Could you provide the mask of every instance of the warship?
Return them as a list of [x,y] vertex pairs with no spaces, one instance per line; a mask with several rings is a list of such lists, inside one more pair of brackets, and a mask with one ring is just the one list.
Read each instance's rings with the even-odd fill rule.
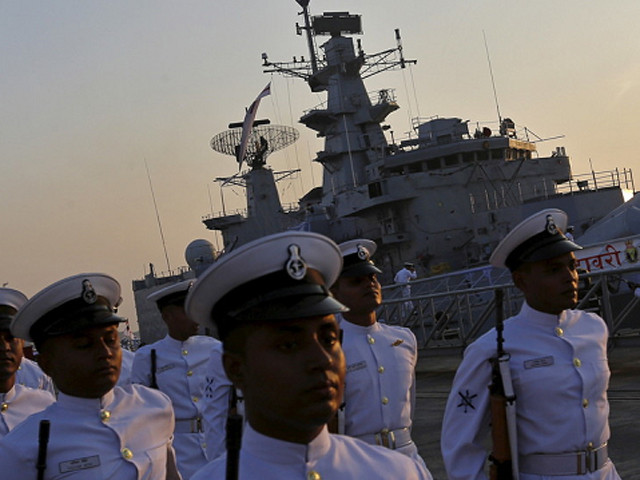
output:
[[[368,93],[363,80],[380,73],[403,68],[416,61],[405,58],[399,29],[395,31],[396,46],[375,54],[365,54],[361,40],[353,38],[362,33],[361,16],[344,12],[327,12],[317,16],[309,15],[309,0],[297,0],[305,23],[296,25],[298,35],[306,36],[309,57],[289,62],[271,62],[267,54],[262,54],[264,72],[294,77],[305,81],[313,92],[326,92],[326,101],[304,112],[298,121],[324,139],[324,147],[313,160],[323,166],[323,184],[306,193],[294,208],[283,208],[275,186],[276,178],[288,173],[272,172],[264,160],[271,150],[261,126],[254,127],[245,157],[237,159],[251,167],[232,178],[216,179],[224,184],[240,184],[246,188],[247,211],[202,217],[206,228],[221,231],[225,251],[261,236],[291,228],[316,231],[340,242],[355,238],[370,238],[378,244],[376,260],[385,273],[381,282],[391,283],[393,274],[406,262],[413,262],[423,277],[486,265],[492,250],[508,231],[525,217],[541,209],[553,207],[567,211],[577,239],[608,214],[625,203],[625,194],[634,191],[632,173],[626,169],[574,175],[565,147],[556,147],[549,156],[542,156],[536,147],[541,139],[509,118],[499,116],[496,124],[473,124],[460,118],[418,118],[413,121],[413,131],[409,138],[396,140],[385,123],[388,116],[399,108],[393,88]],[[227,153],[239,141],[241,129],[236,125],[236,134],[225,133]],[[212,147],[220,149],[220,136],[212,139]]]

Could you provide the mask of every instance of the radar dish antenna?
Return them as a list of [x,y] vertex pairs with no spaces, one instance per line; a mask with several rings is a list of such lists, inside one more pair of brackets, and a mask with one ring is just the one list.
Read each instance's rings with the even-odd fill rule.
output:
[[[246,160],[248,166],[253,170],[262,168],[266,163],[266,157],[275,151],[280,150],[294,143],[299,138],[299,134],[298,130],[289,126],[277,125],[270,125],[268,120],[259,120],[254,123],[249,137],[245,155],[243,160]],[[210,143],[212,149],[220,153],[236,157],[241,142],[242,132],[242,123],[234,123],[229,125],[229,129],[222,132],[214,136]]]

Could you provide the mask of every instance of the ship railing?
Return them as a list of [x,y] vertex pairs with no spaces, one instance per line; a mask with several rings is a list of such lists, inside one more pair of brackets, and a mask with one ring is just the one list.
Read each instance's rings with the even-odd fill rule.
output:
[[612,188],[620,188],[631,192],[635,192],[633,177],[631,169],[621,169],[616,169],[572,176],[570,180],[559,184],[549,178],[544,178],[530,186],[528,193],[523,192],[522,186],[519,182],[514,185],[502,185],[497,189],[486,189],[480,194],[469,193],[469,205],[472,213],[494,210],[524,203],[531,199],[551,198],[557,195],[572,194],[597,191]]
[[[490,137],[508,136],[512,138],[533,142],[540,139],[525,126],[510,129],[501,133],[500,122],[495,120],[489,121],[479,121],[473,122],[466,120],[465,122],[469,125],[469,129],[474,131],[463,136],[468,139],[482,137],[484,128],[490,129]],[[444,118],[437,115],[425,117],[415,117],[411,118],[411,131],[404,137],[401,140],[410,142],[419,138],[418,131],[420,126],[431,121],[440,118]]]
[[[396,96],[395,89],[391,88],[369,91],[367,93],[369,100],[372,106],[375,106],[381,104],[396,103]],[[303,111],[303,117],[313,112],[320,110],[328,110],[328,100],[315,106]]]
[[[383,295],[384,300],[378,312],[378,318],[389,324],[408,327],[416,334],[419,348],[427,355],[446,350],[461,350],[495,325],[495,310],[494,293],[497,288],[504,289],[504,310],[505,319],[518,313],[523,301],[522,293],[509,281],[494,284],[427,294],[413,294],[409,297],[387,297]],[[640,336],[640,296],[635,295],[636,288],[640,286],[640,265],[629,268],[588,273],[580,276],[580,299],[577,308],[597,313],[604,319],[609,329],[610,343],[614,345]]]
[[[214,212],[202,216],[202,221],[230,216],[238,215],[246,218],[248,215],[248,211],[245,207],[244,209],[236,209]],[[292,203],[286,203],[282,204],[282,213],[290,213],[299,210],[299,204],[294,202]]]
[[615,187],[619,187],[626,190],[635,191],[632,172],[631,169],[625,168],[621,170],[617,169],[597,172],[593,171],[590,173],[573,176],[571,180],[557,186],[557,193],[571,193],[587,191],[596,191],[600,189]]

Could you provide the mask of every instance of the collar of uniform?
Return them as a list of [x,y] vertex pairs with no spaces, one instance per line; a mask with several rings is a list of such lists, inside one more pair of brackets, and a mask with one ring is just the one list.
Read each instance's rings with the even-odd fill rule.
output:
[[300,465],[309,462],[315,462],[327,454],[330,448],[330,438],[326,424],[319,435],[308,444],[301,444],[284,441],[269,437],[257,432],[247,423],[244,428],[242,440],[242,449],[248,452],[266,462],[283,465]]
[[534,309],[525,301],[522,306],[520,314],[526,316],[526,322],[538,324],[544,326],[551,326],[555,327],[560,323],[562,318],[564,318],[566,310],[560,313],[560,315],[554,314],[545,313]]
[[4,393],[0,393],[0,402],[11,402],[16,395],[16,387],[17,383],[13,385],[13,386],[8,392]]
[[344,331],[350,331],[362,334],[374,333],[380,330],[380,325],[377,320],[371,325],[367,326],[363,326],[355,324],[349,321],[341,315],[336,315],[336,318],[339,323],[340,327]]
[[196,342],[195,335],[190,337],[186,341],[182,341],[172,338],[168,333],[163,340],[169,348],[181,350],[187,348],[188,348]]
[[66,409],[72,410],[76,412],[87,412],[94,413],[104,408],[112,403],[114,399],[114,393],[112,388],[111,390],[101,397],[99,398],[85,398],[72,396],[59,392],[57,402],[57,404]]

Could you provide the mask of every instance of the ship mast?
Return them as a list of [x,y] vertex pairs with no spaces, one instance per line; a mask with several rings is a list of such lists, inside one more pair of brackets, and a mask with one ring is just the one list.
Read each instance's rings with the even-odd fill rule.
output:
[[[391,69],[406,68],[407,64],[417,62],[404,58],[399,30],[395,31],[396,46],[378,53],[366,54],[359,39],[355,48],[354,39],[345,35],[362,35],[361,16],[344,12],[326,12],[318,16],[310,16],[309,11],[309,0],[296,0],[303,8],[304,26],[296,25],[298,35],[305,29],[307,36],[310,60],[294,57],[292,62],[270,62],[266,53],[262,54],[264,72],[304,79],[313,92],[327,91],[327,102],[308,110],[299,121],[317,132],[317,137],[325,137],[325,147],[314,160],[324,165],[323,196],[326,203],[331,203],[331,197],[349,192],[358,187],[363,187],[377,180],[372,165],[381,161],[389,149],[381,124],[389,114],[398,108],[393,90],[387,89],[372,93],[366,91],[363,79]],[[314,46],[316,36],[330,36],[329,40],[321,45],[325,55],[319,59]]]

